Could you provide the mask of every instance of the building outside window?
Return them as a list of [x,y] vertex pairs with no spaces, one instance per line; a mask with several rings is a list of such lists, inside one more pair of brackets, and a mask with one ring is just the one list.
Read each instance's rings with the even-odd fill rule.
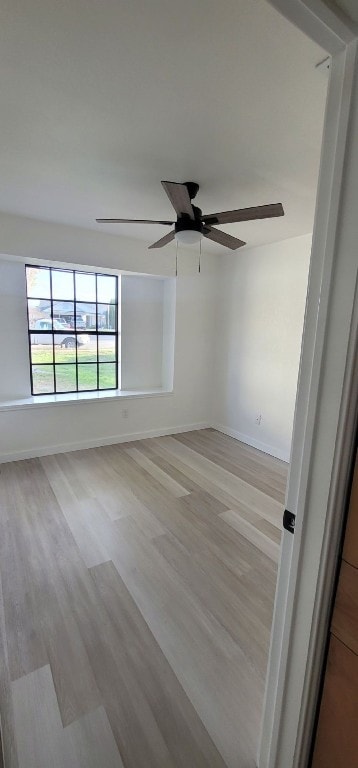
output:
[[31,389],[33,395],[118,389],[118,277],[113,275],[58,268],[26,265],[26,273]]

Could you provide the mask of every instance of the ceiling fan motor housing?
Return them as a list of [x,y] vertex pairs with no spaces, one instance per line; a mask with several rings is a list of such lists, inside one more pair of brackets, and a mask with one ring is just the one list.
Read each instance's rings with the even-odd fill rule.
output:
[[195,198],[199,189],[199,185],[195,182],[185,182],[185,185],[187,188],[190,199],[191,200]]
[[203,234],[203,225],[201,219],[192,219],[188,216],[184,215],[179,217],[178,218],[175,224],[175,232],[178,233],[178,232],[191,230],[192,231],[196,231]]

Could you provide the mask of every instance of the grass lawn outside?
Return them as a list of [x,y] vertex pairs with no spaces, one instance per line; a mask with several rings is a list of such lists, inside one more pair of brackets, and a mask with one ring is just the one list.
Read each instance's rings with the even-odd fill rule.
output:
[[[55,358],[53,362],[53,355],[52,346],[48,345],[33,346],[31,351],[34,394],[43,394],[55,391],[54,372],[55,367],[56,392],[76,391],[76,350],[55,346]],[[91,347],[78,347],[77,351],[78,359],[78,391],[97,390],[97,353],[96,344]],[[116,385],[116,364],[114,360],[114,351],[112,347],[100,349],[99,358],[99,380],[98,384],[100,389],[113,389]]]

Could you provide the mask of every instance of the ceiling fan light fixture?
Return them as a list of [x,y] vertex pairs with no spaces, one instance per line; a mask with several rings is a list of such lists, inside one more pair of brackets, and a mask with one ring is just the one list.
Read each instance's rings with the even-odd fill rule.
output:
[[203,236],[202,232],[192,229],[187,230],[180,230],[175,233],[175,238],[178,243],[185,245],[194,245],[200,242]]
[[180,216],[175,225],[175,238],[177,242],[186,245],[194,245],[200,242],[203,236],[203,226],[201,220],[197,219],[191,219],[186,216]]

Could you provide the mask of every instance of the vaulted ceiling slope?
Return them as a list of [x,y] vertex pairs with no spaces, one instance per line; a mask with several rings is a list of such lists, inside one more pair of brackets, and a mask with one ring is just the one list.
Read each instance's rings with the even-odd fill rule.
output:
[[[0,95],[0,210],[26,216],[102,230],[95,217],[165,218],[173,213],[160,185],[161,178],[177,181],[195,180],[200,184],[198,203],[205,213],[282,201],[287,216],[276,220],[226,225],[223,229],[253,245],[311,232],[312,228],[327,80],[315,66],[325,54],[262,0],[119,0],[2,0],[0,43],[1,90]],[[104,231],[152,242],[166,233],[161,227],[111,226]],[[221,253],[220,247],[210,242],[207,249]]]

